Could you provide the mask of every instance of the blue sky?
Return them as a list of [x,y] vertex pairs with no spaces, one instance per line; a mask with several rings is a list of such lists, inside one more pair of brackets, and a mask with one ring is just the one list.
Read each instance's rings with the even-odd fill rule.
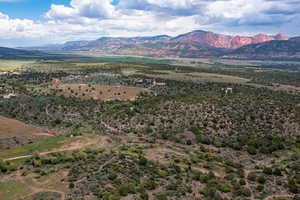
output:
[[300,35],[300,0],[0,0],[0,46],[26,46],[61,43],[72,40],[89,40],[98,38],[102,36],[142,36],[164,34],[175,35],[191,31],[197,29],[201,29],[226,34],[252,35],[260,33],[273,34],[282,32],[290,36]]
[[68,0],[27,0],[11,1],[7,0],[3,2],[0,1],[0,12],[4,13],[8,15],[13,18],[24,18],[36,20],[44,20],[43,16],[50,8],[51,4],[62,4],[66,6],[69,5],[70,1]]

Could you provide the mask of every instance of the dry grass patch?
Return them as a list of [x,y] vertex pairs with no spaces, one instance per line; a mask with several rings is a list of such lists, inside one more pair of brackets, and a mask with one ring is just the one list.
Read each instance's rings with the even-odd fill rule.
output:
[[145,156],[147,159],[152,160],[156,160],[162,163],[169,163],[172,159],[172,157],[177,156],[182,157],[186,155],[181,153],[180,153],[170,149],[166,148],[150,148],[152,149],[148,149],[144,150]]
[[37,61],[31,61],[15,60],[0,60],[0,72],[3,71],[9,71],[20,70],[24,68],[25,67],[29,66],[29,65],[34,63]]
[[148,92],[148,90],[144,88],[118,86],[98,85],[82,84],[59,84],[52,87],[62,93],[64,96],[69,97],[74,97],[86,99],[90,99],[92,98],[96,100],[110,101],[111,100],[132,100],[136,99],[137,96],[142,93]]
[[192,73],[176,73],[172,71],[169,71],[157,70],[153,72],[158,72],[158,73],[154,75],[148,74],[146,75],[148,76],[156,78],[170,79],[177,80],[194,80],[209,82],[229,83],[235,83],[242,84],[246,83],[250,81],[249,79],[241,78],[236,76],[222,75],[221,74],[205,73],[194,72]]
[[49,133],[45,133],[45,129],[44,131],[43,129],[38,127],[32,126],[25,124],[24,123],[17,120],[15,120],[0,116],[0,136],[29,136],[36,135],[47,136],[51,136],[51,134]]

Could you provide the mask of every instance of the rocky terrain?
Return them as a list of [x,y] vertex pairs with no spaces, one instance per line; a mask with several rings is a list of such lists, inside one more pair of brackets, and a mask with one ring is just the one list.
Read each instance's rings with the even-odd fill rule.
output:
[[275,40],[262,43],[254,44],[247,45],[235,50],[227,55],[224,56],[224,57],[244,59],[288,59],[286,58],[293,59],[299,59],[300,57],[300,39],[299,37],[295,37],[288,40],[280,40],[282,41]]

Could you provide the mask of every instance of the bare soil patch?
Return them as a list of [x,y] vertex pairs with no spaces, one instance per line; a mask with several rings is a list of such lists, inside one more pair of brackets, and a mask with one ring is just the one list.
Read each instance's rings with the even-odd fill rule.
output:
[[49,136],[53,136],[53,134],[47,133],[41,128],[29,125],[26,124],[17,120],[15,120],[0,116],[0,136],[30,136],[34,135]]
[[170,149],[162,147],[163,148],[154,148],[145,150],[145,155],[148,159],[152,160],[156,160],[162,163],[169,163],[172,157],[175,156],[184,156],[184,155],[180,153]]
[[87,99],[94,98],[92,99],[99,100],[107,101],[114,100],[132,100],[136,99],[137,95],[144,92],[148,92],[148,90],[144,88],[133,87],[117,86],[101,85],[79,84],[58,84],[52,87],[57,90],[67,97],[75,97]]

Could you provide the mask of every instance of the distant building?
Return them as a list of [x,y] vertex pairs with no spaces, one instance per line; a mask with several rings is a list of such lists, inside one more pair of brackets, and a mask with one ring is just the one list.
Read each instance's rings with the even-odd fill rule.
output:
[[138,83],[143,83],[145,81],[142,79],[135,79],[135,82]]
[[153,86],[166,86],[166,83],[162,82],[156,82],[154,79],[153,84]]
[[222,91],[225,91],[225,94],[232,93],[233,93],[233,88],[222,88]]
[[4,99],[8,99],[13,98],[19,96],[19,94],[10,93],[10,94],[3,96]]

